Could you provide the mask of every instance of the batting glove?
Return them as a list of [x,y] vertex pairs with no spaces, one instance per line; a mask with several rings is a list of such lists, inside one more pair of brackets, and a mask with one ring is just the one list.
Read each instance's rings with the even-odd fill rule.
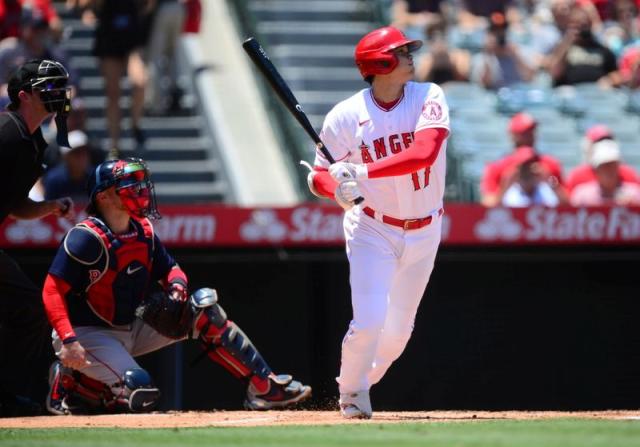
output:
[[346,211],[350,210],[355,204],[354,202],[357,198],[362,197],[362,193],[358,185],[357,181],[353,180],[347,180],[338,184],[335,193],[335,198],[337,203]]
[[345,162],[339,162],[331,165],[328,170],[329,173],[334,180],[340,183],[346,180],[359,180],[368,178],[368,169],[366,164],[356,164]]

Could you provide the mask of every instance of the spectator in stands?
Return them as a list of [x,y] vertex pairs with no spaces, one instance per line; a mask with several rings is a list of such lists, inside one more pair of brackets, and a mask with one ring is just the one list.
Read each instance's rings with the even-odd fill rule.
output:
[[[614,136],[610,129],[606,126],[598,124],[591,127],[586,131],[582,144],[583,156],[585,163],[574,168],[567,176],[566,185],[567,191],[571,194],[578,185],[596,180],[596,172],[592,162],[593,150],[594,145],[600,141],[615,140]],[[640,184],[640,177],[636,171],[630,166],[619,162],[619,170],[618,174],[623,182],[627,182]]]
[[640,41],[640,21],[638,17],[638,6],[631,0],[615,0],[610,4],[611,20],[605,22],[601,40],[619,59],[627,48],[637,45]]
[[[56,46],[52,44],[50,29],[46,19],[38,9],[23,8],[21,14],[19,37],[8,37],[0,42],[0,96],[7,98],[7,84],[10,74],[19,66],[32,59],[49,59],[61,61],[66,67],[70,67],[64,53]],[[74,72],[69,70],[75,84],[78,78]]]
[[410,39],[423,40],[426,27],[428,26],[435,17],[441,17],[441,8],[444,0],[393,0],[391,7],[391,25],[403,31],[406,36]]
[[184,0],[155,0],[156,4],[152,16],[151,32],[147,57],[148,63],[149,81],[145,99],[146,107],[150,115],[165,115],[170,112],[177,112],[180,108],[181,93],[178,83],[178,70],[176,58],[176,49],[183,30],[185,18],[185,9]]
[[66,196],[71,197],[75,204],[86,205],[87,201],[87,182],[93,166],[91,162],[88,137],[82,130],[73,130],[68,135],[69,143],[69,147],[60,147],[62,162],[46,172],[43,178],[44,195],[46,200],[55,199]]
[[141,122],[144,110],[145,86],[147,82],[147,71],[142,55],[142,50],[147,43],[149,34],[149,16],[151,4],[149,0],[75,0],[72,4],[81,7],[92,7],[97,19],[94,42],[93,53],[100,61],[100,67],[105,83],[105,91],[107,99],[106,115],[110,143],[109,158],[118,158],[120,152],[121,116],[119,101],[122,93],[120,86],[121,77],[126,73],[131,85],[131,131],[139,149],[143,146],[146,139],[141,127]]
[[596,180],[581,184],[575,187],[570,197],[571,205],[579,206],[621,205],[625,206],[632,205],[636,206],[640,205],[640,186],[636,183],[626,182],[619,176],[621,157],[618,145],[614,140],[607,139],[594,143],[591,159],[591,163],[595,171]]
[[496,12],[506,14],[507,10],[515,1],[511,0],[485,0],[481,1],[473,0],[463,0],[462,5],[467,11],[474,15],[488,18]]
[[437,15],[433,15],[430,22],[425,28],[427,53],[420,60],[416,69],[416,78],[422,82],[431,82],[442,85],[450,81],[464,81],[468,80],[469,65],[470,57],[468,51],[454,48],[449,48],[446,38],[447,31],[446,27],[446,23],[442,16]]
[[450,28],[448,39],[452,47],[469,51],[474,53],[482,50],[484,43],[487,25],[487,21],[484,17],[480,17],[473,14],[464,8],[460,8],[456,11],[455,18],[455,23]]
[[21,18],[24,10],[27,10],[44,18],[52,34],[53,39],[58,43],[63,33],[63,24],[54,7],[51,0],[0,0],[0,40],[9,37],[20,37]]
[[619,64],[619,71],[621,84],[631,89],[636,89],[640,88],[640,43],[630,46],[624,50],[621,56]]
[[540,155],[536,153],[534,149],[526,146],[521,146],[513,155],[513,160],[515,172],[512,183],[506,190],[502,198],[502,205],[508,207],[525,207],[539,205],[554,207],[559,204],[559,199],[553,187],[546,181],[547,179],[545,172],[540,163]]
[[575,7],[575,0],[552,0],[547,4],[542,2],[536,6],[535,12],[531,18],[529,23],[530,27],[530,41],[528,44],[529,48],[534,54],[535,62],[538,67],[543,68],[547,66],[547,59],[562,37],[565,33],[568,27],[571,10]]
[[592,22],[588,12],[583,8],[578,7],[573,9],[570,16],[569,26],[560,42],[554,49],[548,61],[548,70],[553,80],[553,86],[570,85],[588,82],[597,82],[606,87],[619,85],[620,83],[615,56],[610,50],[598,42],[592,30]]
[[528,64],[520,48],[515,44],[507,39],[508,25],[502,13],[494,13],[491,17],[491,23],[487,32],[484,50],[473,56],[471,63],[471,80],[488,89],[496,89],[521,82],[530,82],[535,74],[534,68]]
[[[535,134],[537,123],[531,115],[524,113],[518,113],[512,117],[509,123],[509,131],[514,144],[514,151],[501,159],[487,164],[480,184],[481,202],[484,206],[493,207],[500,204],[506,190],[514,183],[517,173],[516,167],[519,161],[517,154],[518,148],[525,147],[535,148]],[[562,169],[560,162],[553,157],[540,153],[537,168],[540,172],[540,176],[552,187],[561,204],[568,200],[563,186]]]

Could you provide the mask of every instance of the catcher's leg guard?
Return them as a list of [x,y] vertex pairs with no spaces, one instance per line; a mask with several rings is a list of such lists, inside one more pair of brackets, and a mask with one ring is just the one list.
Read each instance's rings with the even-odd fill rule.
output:
[[244,403],[245,408],[252,410],[266,410],[274,408],[281,408],[293,405],[311,396],[311,388],[300,383],[288,375],[275,375],[246,335],[232,322],[228,320],[225,312],[217,303],[217,295],[214,289],[198,289],[191,297],[192,304],[196,309],[194,337],[198,339],[209,358],[223,366],[235,376],[249,381],[246,399]]
[[54,361],[49,370],[49,381],[50,389],[46,399],[46,408],[50,413],[58,415],[96,413],[103,413],[107,410],[105,403],[114,399],[110,389],[106,384],[90,378],[79,372],[63,366],[59,361]]
[[160,392],[153,384],[149,375],[145,370],[137,368],[126,371],[121,381],[111,386],[91,378],[77,371],[62,366],[58,360],[50,368],[49,376],[50,390],[46,400],[46,407],[50,413],[59,415],[72,414],[91,414],[133,412],[148,412],[155,408],[159,400]]
[[234,323],[227,319],[226,313],[217,302],[217,295],[214,289],[205,288],[198,290],[192,294],[191,301],[196,310],[195,326],[193,336],[199,340],[210,359],[220,364],[235,376],[239,378],[251,378],[255,376],[264,380],[269,376],[271,370],[246,334]]

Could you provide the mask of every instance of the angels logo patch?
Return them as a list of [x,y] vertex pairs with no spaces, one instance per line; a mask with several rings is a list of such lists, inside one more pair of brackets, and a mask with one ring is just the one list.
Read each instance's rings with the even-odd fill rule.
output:
[[422,114],[427,120],[432,121],[439,121],[442,117],[442,109],[441,105],[437,102],[432,100],[427,100],[424,104],[422,108]]

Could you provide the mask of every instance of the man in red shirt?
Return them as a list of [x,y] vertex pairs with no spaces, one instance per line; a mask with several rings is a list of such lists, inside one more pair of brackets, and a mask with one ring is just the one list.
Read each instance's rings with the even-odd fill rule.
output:
[[[598,124],[591,127],[585,132],[585,136],[583,142],[583,150],[585,163],[576,167],[568,174],[566,184],[567,191],[571,194],[578,185],[596,180],[596,176],[595,169],[592,163],[593,147],[595,143],[605,140],[615,140],[614,135],[606,125]],[[630,166],[619,162],[618,169],[618,174],[623,182],[640,184],[640,177],[636,171]]]
[[[538,124],[533,117],[526,113],[517,113],[511,119],[508,126],[514,145],[514,152],[496,161],[487,164],[480,184],[481,202],[484,206],[493,207],[500,204],[504,193],[514,181],[517,171],[518,158],[517,153],[523,147],[535,147],[535,131]],[[539,154],[538,169],[542,170],[539,175],[547,181],[557,194],[561,202],[566,201],[566,195],[562,186],[562,166],[558,160],[548,155]]]
[[574,188],[571,194],[571,204],[575,206],[600,206],[607,205],[636,206],[640,205],[640,184],[623,181],[620,176],[620,169],[621,154],[617,143],[611,139],[606,139],[594,143],[590,160],[594,173],[594,180],[582,183]]
[[[23,7],[26,2],[25,0],[0,0],[0,40],[9,37],[19,37],[20,23],[23,12]],[[32,10],[32,14],[42,18],[54,34],[56,40],[61,36],[62,30],[62,23],[51,1],[52,0],[30,0],[28,6]]]

